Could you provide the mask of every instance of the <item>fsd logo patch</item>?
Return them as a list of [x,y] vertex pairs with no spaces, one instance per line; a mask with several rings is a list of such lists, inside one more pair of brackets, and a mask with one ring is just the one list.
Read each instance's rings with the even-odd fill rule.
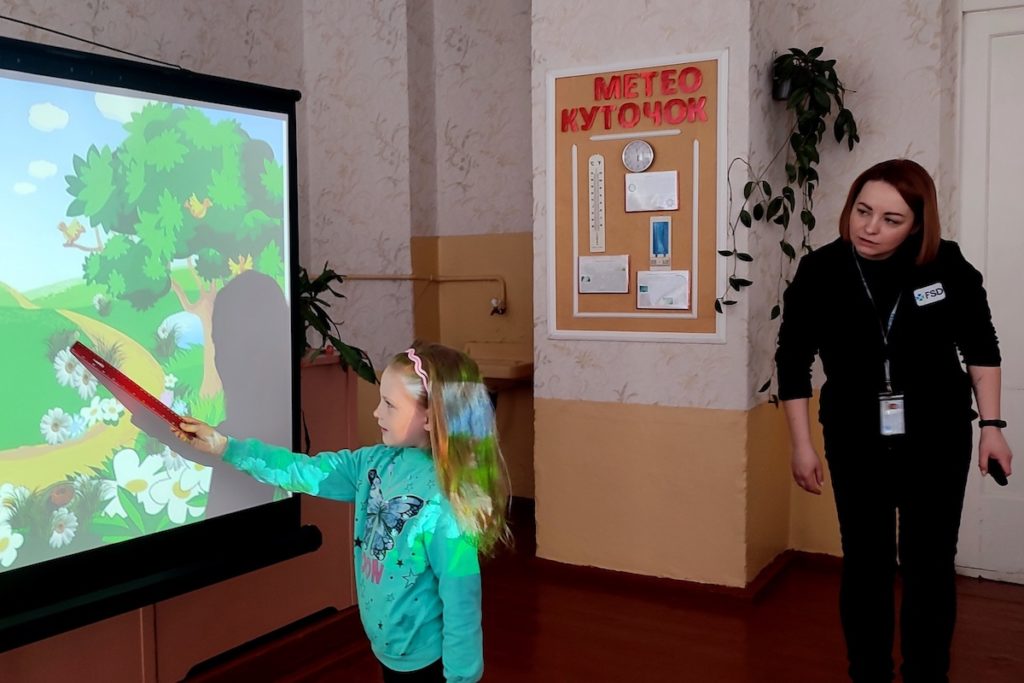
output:
[[939,282],[923,287],[914,291],[914,297],[918,306],[924,306],[945,299],[945,293],[943,285]]

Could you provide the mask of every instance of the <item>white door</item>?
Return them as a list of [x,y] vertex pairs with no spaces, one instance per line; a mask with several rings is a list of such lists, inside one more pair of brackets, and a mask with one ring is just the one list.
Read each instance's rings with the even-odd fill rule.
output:
[[999,486],[972,466],[965,502],[957,561],[959,573],[1024,584],[1024,302],[1024,224],[1019,200],[1024,194],[1024,126],[1021,121],[1024,102],[1024,7],[965,13],[963,65],[961,85],[961,222],[959,240],[967,257],[983,274],[1002,353],[1002,417],[1010,423],[1004,433],[1016,457],[1014,464],[1017,471],[1006,488]]

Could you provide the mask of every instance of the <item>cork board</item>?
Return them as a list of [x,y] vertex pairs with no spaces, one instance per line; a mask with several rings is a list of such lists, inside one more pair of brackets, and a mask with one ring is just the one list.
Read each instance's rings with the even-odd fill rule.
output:
[[[717,253],[724,235],[725,111],[725,53],[675,58],[660,64],[645,63],[548,74],[549,318],[552,338],[610,338],[724,341],[724,317],[714,311],[714,301],[724,280],[722,259]],[[688,291],[668,307],[639,305],[637,271],[684,271]],[[628,277],[623,280],[626,292],[616,287],[597,293],[582,283],[596,257],[628,257]],[[653,148],[653,161],[642,171],[628,169],[623,159],[624,147],[634,140],[643,140]],[[651,219],[669,219],[670,255],[656,259]],[[663,193],[674,184],[674,198]]]

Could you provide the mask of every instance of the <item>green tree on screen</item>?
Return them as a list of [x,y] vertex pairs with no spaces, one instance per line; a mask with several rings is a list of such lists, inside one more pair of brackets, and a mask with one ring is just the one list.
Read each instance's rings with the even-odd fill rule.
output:
[[[200,109],[174,107],[164,103],[150,103],[125,124],[126,139],[116,148],[90,146],[85,155],[73,158],[74,174],[65,177],[72,200],[66,212],[69,217],[84,216],[107,236],[105,241],[97,234],[97,246],[91,249],[83,264],[85,281],[104,285],[109,296],[144,311],[172,290],[184,310],[196,314],[202,322],[205,336],[204,378],[198,395],[211,398],[222,389],[214,367],[211,322],[217,290],[230,278],[251,267],[283,282],[283,170],[266,142],[251,138],[234,119],[213,123]],[[171,264],[187,262],[198,292],[191,296],[171,275]]]

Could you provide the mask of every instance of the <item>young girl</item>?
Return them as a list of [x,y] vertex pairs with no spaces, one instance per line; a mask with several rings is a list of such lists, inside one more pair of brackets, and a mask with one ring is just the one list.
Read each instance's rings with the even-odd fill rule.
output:
[[382,665],[385,681],[429,681],[470,683],[480,680],[483,671],[480,580],[477,551],[487,553],[506,536],[505,515],[508,493],[492,405],[475,362],[458,351],[437,344],[418,344],[393,358],[381,376],[379,404],[373,413],[381,429],[383,444],[351,451],[327,452],[310,457],[250,439],[243,441],[221,435],[212,426],[186,417],[176,435],[203,452],[216,456],[264,483],[296,492],[355,503],[354,555],[360,615],[373,650]]

